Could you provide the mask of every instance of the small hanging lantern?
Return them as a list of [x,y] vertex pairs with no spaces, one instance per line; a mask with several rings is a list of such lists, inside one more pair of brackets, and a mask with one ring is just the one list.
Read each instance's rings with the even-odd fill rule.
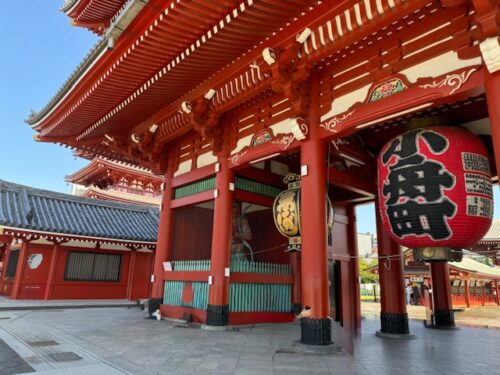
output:
[[[273,214],[276,227],[281,234],[289,239],[289,244],[286,252],[301,251],[300,217],[300,176],[296,174],[290,173],[283,179],[284,183],[288,184],[288,189],[281,192],[276,198],[273,205]],[[327,195],[327,227],[330,232],[333,225],[333,209],[330,200]]]
[[378,161],[378,193],[380,212],[385,228],[391,237],[401,245],[414,249],[415,260],[428,261],[460,261],[462,257],[462,248],[470,247],[485,234],[491,224],[493,209],[491,174],[487,152],[482,142],[474,135],[464,128],[445,126],[434,126],[409,131],[393,139],[385,145],[380,153]]

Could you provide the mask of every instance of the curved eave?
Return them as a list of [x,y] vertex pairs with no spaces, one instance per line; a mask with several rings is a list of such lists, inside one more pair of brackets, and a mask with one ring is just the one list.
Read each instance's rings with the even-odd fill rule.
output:
[[65,177],[65,181],[73,183],[82,184],[93,174],[94,174],[100,169],[99,162],[99,157],[96,157],[88,164],[70,175]]
[[134,175],[140,178],[154,182],[160,183],[164,180],[162,178],[145,169],[124,163],[110,161],[100,157],[95,157],[89,164],[72,174],[66,177],[65,181],[73,183],[77,183],[86,185],[93,176],[103,174],[107,169],[111,169],[126,175]]
[[[143,83],[138,88],[135,82],[126,84],[133,85],[124,92],[133,93],[135,99],[137,90],[143,91],[142,86],[146,85],[148,87],[152,82],[156,82],[156,78],[166,73],[168,65],[168,70],[186,57],[191,54],[191,50],[195,51],[198,49],[198,45],[202,45],[207,41],[211,39],[215,39],[215,30],[219,30],[217,34],[224,34],[223,38],[226,38],[233,34],[236,39],[241,39],[240,31],[234,34],[228,31],[223,33],[218,28],[220,24],[227,19],[231,19],[233,14],[237,14],[239,9],[250,9],[250,14],[246,14],[243,10],[240,13],[245,15],[236,20],[231,23],[226,23],[226,29],[234,29],[234,23],[240,22],[243,30],[249,29],[250,25],[269,25],[266,27],[272,29],[268,34],[264,35],[262,30],[256,35],[249,33],[244,34],[249,48],[279,30],[281,23],[277,25],[269,21],[269,17],[279,17],[284,27],[292,19],[299,16],[303,11],[307,9],[306,2],[302,3],[305,5],[296,5],[302,2],[295,2],[295,6],[285,12],[281,7],[277,7],[270,16],[260,10],[251,9],[252,5],[254,0],[238,1],[238,9],[221,4],[217,3],[212,3],[212,9],[205,11],[211,14],[211,17],[201,16],[191,9],[194,5],[199,8],[199,4],[192,3],[188,1],[184,2],[172,2],[165,5],[165,12],[158,14],[156,18],[151,18],[152,22],[143,28],[144,34],[132,41],[129,50],[122,55],[112,55],[114,59],[110,58],[107,62],[102,64],[102,72],[106,72],[106,78],[102,84],[94,90],[100,92],[99,90],[109,90],[113,83],[106,83],[110,80],[114,82],[112,77],[116,76],[112,70],[120,70],[122,75],[124,71],[130,72],[136,68],[134,62],[127,62],[137,58],[138,51],[144,55],[141,55],[143,59],[149,56],[149,58],[142,60],[145,64],[149,64],[151,59],[151,51],[145,50],[152,41],[146,41],[152,34],[161,32],[162,38],[152,42],[156,43],[165,43],[169,44],[169,51],[163,53],[167,55],[160,57],[163,61],[154,61],[150,63],[151,67],[142,69],[144,77],[140,77]],[[77,110],[84,111],[81,107],[88,104],[85,103],[92,102],[90,105],[94,105],[92,101],[90,98],[97,97],[97,93],[93,95],[81,92],[79,96],[68,100],[66,103],[58,102],[57,106],[59,107],[57,117],[48,118],[48,113],[42,113],[29,119],[29,123],[33,124],[37,131],[41,128],[41,122],[45,122],[43,127],[47,134],[52,134],[59,137],[62,134],[56,134],[55,129],[65,125],[68,120],[73,117],[72,112]],[[230,58],[227,56],[223,58],[228,61],[222,61],[220,66],[207,68],[201,67],[205,70],[212,69],[203,73],[209,76],[213,74],[228,63],[232,61],[244,52],[238,50],[238,53]],[[153,108],[146,114],[141,114],[141,120],[153,114],[157,110],[161,108],[160,104],[156,103],[157,108]],[[77,129],[81,128],[83,130],[87,128],[87,124],[79,124],[72,119],[72,129]],[[168,37],[173,31],[172,38],[175,37],[183,43],[178,45],[173,49],[173,43]],[[180,88],[178,93],[175,94],[175,98],[194,88],[192,87]],[[210,55],[210,51],[205,48],[201,51],[204,60]],[[222,40],[216,41],[216,51],[222,48]],[[113,107],[107,108],[98,113],[107,114]],[[103,80],[97,77],[93,77],[94,81],[98,84]],[[207,20],[205,23],[198,22],[198,18]],[[195,78],[200,82],[208,77]],[[243,48],[239,42],[235,44],[239,49]],[[88,98],[80,104],[82,97]],[[186,16],[189,14],[193,14],[192,18]],[[214,60],[220,59],[216,54]],[[121,101],[114,103],[120,105]],[[164,47],[159,51],[165,51]],[[141,44],[143,37],[145,41]],[[71,135],[73,136],[78,135],[78,133]],[[176,25],[180,27],[177,30]],[[191,62],[197,64],[194,60]],[[88,76],[91,72],[85,74]],[[290,6],[294,3],[291,1]],[[250,4],[245,7],[246,3]],[[202,41],[200,43],[200,35]],[[214,61],[210,64],[214,65]],[[185,78],[182,82],[186,82]],[[119,80],[123,84],[123,80]],[[186,33],[191,34],[186,36]],[[108,73],[105,67],[108,68]],[[152,71],[153,76],[150,75]],[[62,115],[65,111],[67,113]],[[159,20],[165,20],[160,22]],[[134,31],[140,31],[135,29]],[[185,29],[188,31],[183,31]],[[155,30],[154,32],[150,30]],[[261,16],[264,13],[265,15]]]
[[107,43],[107,39],[101,38],[92,48],[82,61],[68,78],[50,101],[38,112],[32,112],[30,116],[24,121],[34,129],[38,131],[42,121],[52,114],[62,101],[70,95],[78,84],[98,61],[106,51]]
[[152,197],[143,196],[131,193],[124,193],[116,192],[112,190],[104,190],[96,188],[89,188],[84,192],[83,196],[89,198],[97,199],[108,200],[124,203],[133,204],[137,204],[146,205],[154,207],[158,207],[161,203],[161,199]]
[[55,239],[59,241],[63,240],[64,241],[72,240],[86,242],[96,242],[122,245],[127,246],[139,245],[153,249],[156,248],[156,241],[149,241],[130,239],[103,237],[88,236],[69,233],[49,232],[16,227],[12,227],[1,225],[0,228],[0,232],[4,234],[32,240],[33,239],[44,238],[50,240]]
[[124,5],[129,0],[97,0],[99,1],[91,0],[73,0],[66,3],[61,9],[67,16],[71,18],[75,25],[90,28],[92,28],[86,25],[109,25],[112,19],[123,9]]
[[[24,121],[33,128],[38,131],[42,128],[43,122],[49,118],[63,103],[79,86],[80,83],[91,76],[92,69],[110,49],[109,44],[109,39],[113,37],[113,44],[117,43],[116,41],[134,20],[145,4],[142,0],[130,0],[124,2],[117,12],[108,23],[112,22],[105,37],[102,38],[95,44],[53,97],[39,112],[32,112],[28,119]],[[141,4],[138,6],[133,6],[137,3]]]
[[79,3],[85,1],[83,0],[65,0],[64,4],[61,6],[60,10],[67,15],[68,15],[77,7]]
[[487,279],[500,279],[500,275],[494,274],[483,273],[479,271],[473,269],[469,269],[465,267],[460,266],[449,263],[450,270],[455,270],[456,272],[467,273],[470,277],[471,275],[478,278]]

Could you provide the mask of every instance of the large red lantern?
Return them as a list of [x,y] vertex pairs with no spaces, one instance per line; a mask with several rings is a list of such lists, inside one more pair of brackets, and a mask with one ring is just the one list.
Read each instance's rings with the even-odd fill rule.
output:
[[386,230],[395,241],[404,246],[416,249],[415,256],[421,260],[461,260],[461,249],[469,247],[484,236],[491,224],[493,208],[491,177],[489,162],[485,147],[479,139],[466,129],[446,126],[434,126],[409,131],[393,139],[384,146],[378,158],[378,191],[380,212]]

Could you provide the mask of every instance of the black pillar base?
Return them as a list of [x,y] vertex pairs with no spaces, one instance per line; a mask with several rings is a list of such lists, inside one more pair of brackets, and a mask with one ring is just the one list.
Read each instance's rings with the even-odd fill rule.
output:
[[380,318],[381,320],[381,328],[380,332],[387,334],[409,334],[409,330],[408,313],[401,314],[393,313],[387,313],[381,312]]
[[206,324],[212,326],[224,326],[228,324],[229,312],[229,305],[213,305],[209,304],[207,307],[207,319]]
[[292,312],[296,315],[300,314],[300,313],[302,310],[302,305],[299,303],[294,303],[292,308]]
[[151,318],[152,316],[152,314],[159,309],[161,304],[162,304],[163,300],[162,298],[152,298],[148,300],[148,313]]
[[303,318],[301,320],[301,343],[309,345],[328,345],[332,344],[332,336],[331,332],[332,328],[332,324],[331,319],[327,318],[323,319]]
[[449,309],[451,310],[435,310],[434,313],[434,325],[437,327],[455,327],[454,314],[453,310]]

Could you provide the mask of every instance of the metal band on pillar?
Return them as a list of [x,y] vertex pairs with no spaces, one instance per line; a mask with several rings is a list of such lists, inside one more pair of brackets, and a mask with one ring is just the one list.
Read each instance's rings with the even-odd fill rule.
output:
[[390,238],[383,225],[379,211],[378,204],[376,205],[377,239],[379,254],[379,267],[381,311],[380,317],[381,321],[381,330],[377,332],[377,336],[382,337],[414,337],[409,332],[409,325],[404,290],[404,280],[402,254],[400,246]]
[[451,292],[449,276],[448,263],[446,262],[433,262],[431,265],[432,293],[433,293],[434,307],[433,313],[434,317],[434,328],[447,328],[455,326],[454,315],[451,299]]

